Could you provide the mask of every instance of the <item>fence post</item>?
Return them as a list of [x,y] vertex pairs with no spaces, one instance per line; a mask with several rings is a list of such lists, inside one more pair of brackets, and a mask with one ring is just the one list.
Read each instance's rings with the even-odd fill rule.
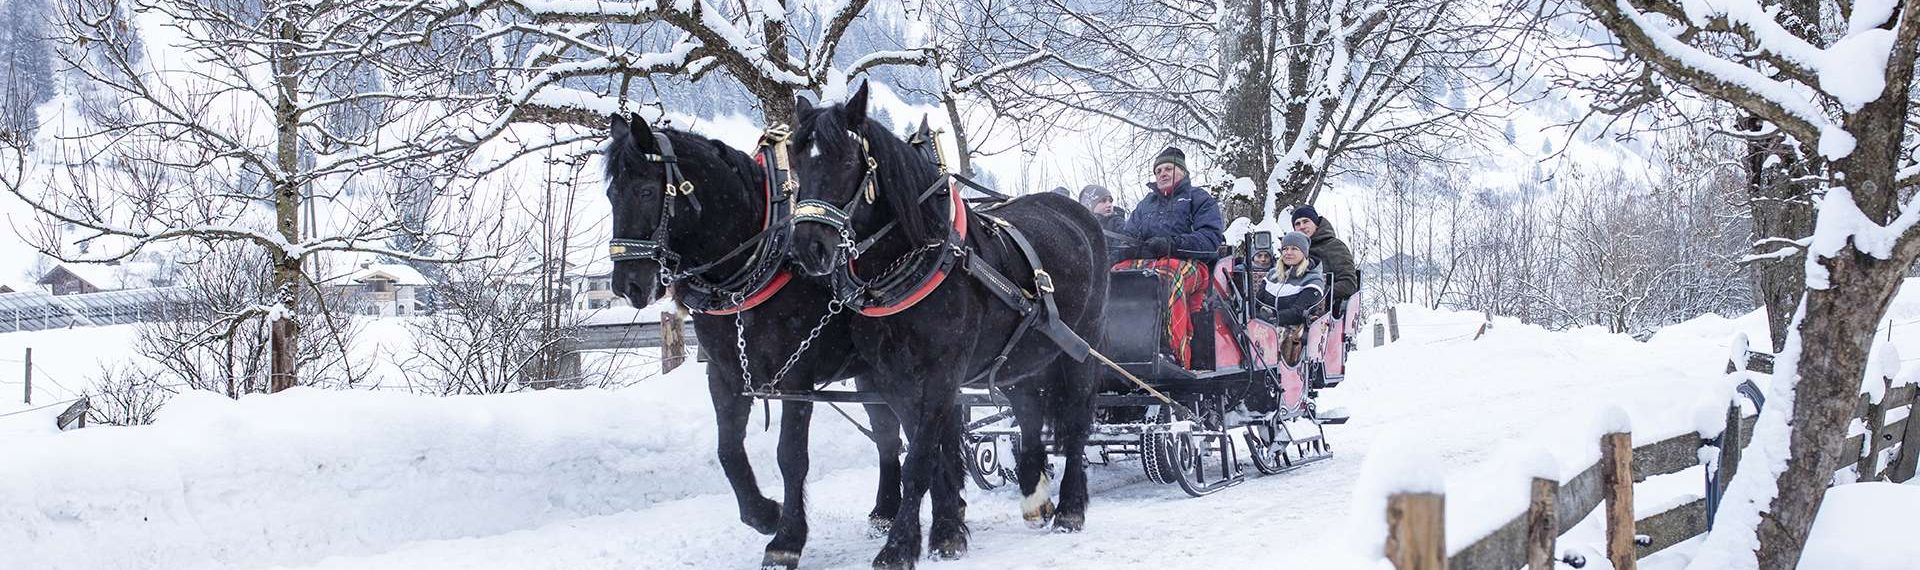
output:
[[1720,437],[1720,445],[1714,500],[1709,506],[1707,517],[1709,531],[1713,528],[1720,500],[1728,489],[1731,481],[1738,469],[1742,449],[1745,443],[1742,431],[1742,419],[1741,408],[1737,400],[1731,404],[1726,413],[1726,425]]
[[1373,347],[1378,347],[1383,346],[1386,342],[1386,331],[1385,324],[1376,322],[1373,328]]
[[1637,566],[1637,556],[1633,491],[1632,465],[1633,453],[1631,433],[1610,433],[1603,436],[1601,441],[1606,521],[1607,555],[1615,570],[1634,570]]
[[1397,570],[1445,570],[1448,566],[1445,552],[1444,495],[1439,493],[1395,493],[1389,497],[1387,509],[1388,535],[1385,547],[1386,556]]
[[660,314],[661,354],[661,374],[667,374],[685,362],[685,347],[682,322],[677,311],[664,311]]
[[[1880,436],[1885,427],[1886,407],[1882,402],[1868,402],[1864,422],[1866,429],[1863,439],[1863,450],[1858,450],[1861,454],[1856,462],[1857,482],[1867,482],[1877,480],[1880,452],[1884,447]],[[1890,389],[1891,379],[1886,379]],[[1887,393],[1882,391],[1883,396]]]
[[33,367],[32,360],[32,348],[28,346],[25,350],[23,381],[24,386],[23,391],[23,400],[25,404],[31,404]]
[[1909,405],[1909,414],[1902,437],[1902,443],[1890,471],[1889,480],[1896,483],[1905,483],[1913,479],[1916,473],[1916,464],[1920,462],[1920,419],[1913,415],[1912,410],[1920,410],[1920,395],[1916,395],[1915,402]]
[[1556,564],[1555,547],[1557,524],[1556,505],[1559,482],[1542,478],[1533,478],[1532,483],[1531,498],[1527,515],[1527,545],[1526,550],[1529,570],[1553,570]]
[[1390,332],[1390,340],[1396,342],[1400,339],[1400,331],[1397,314],[1397,306],[1389,306],[1388,311],[1388,320]]

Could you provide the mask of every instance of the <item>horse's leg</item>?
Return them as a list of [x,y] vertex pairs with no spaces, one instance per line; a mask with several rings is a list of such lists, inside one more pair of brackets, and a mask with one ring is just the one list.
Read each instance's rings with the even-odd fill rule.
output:
[[1099,371],[1092,362],[1079,363],[1063,357],[1055,367],[1057,371],[1051,404],[1055,438],[1058,447],[1066,459],[1061,484],[1059,511],[1053,522],[1056,532],[1077,532],[1084,527],[1089,496],[1087,488],[1085,447],[1091,430],[1093,397]]
[[1046,474],[1047,456],[1041,429],[1045,426],[1047,409],[1037,388],[1039,380],[1032,380],[1019,384],[1008,394],[1022,433],[1015,454],[1015,466],[1020,491],[1022,495],[1022,514],[1029,527],[1038,528],[1045,525],[1055,512],[1055,506],[1051,498],[1051,482]]
[[780,504],[766,497],[761,493],[744,445],[747,424],[753,403],[752,399],[741,395],[741,382],[738,375],[728,371],[716,363],[708,368],[709,389],[717,421],[717,455],[725,476],[732,488],[737,500],[741,521],[762,534],[773,534],[779,522]]
[[909,393],[890,398],[889,402],[905,428],[908,436],[907,452],[902,465],[902,491],[899,508],[894,517],[884,545],[873,561],[873,566],[878,569],[913,568],[922,552],[920,515],[922,500],[928,491],[929,479],[936,466],[934,462],[940,429],[937,422],[944,421],[941,415],[948,413],[944,408],[951,404],[915,401]]
[[804,401],[785,401],[783,405],[780,440],[778,446],[778,461],[784,483],[785,501],[781,507],[778,530],[766,548],[762,568],[796,568],[807,537],[808,527],[805,510],[805,482],[809,468],[808,445],[813,403]]
[[[884,404],[869,404],[864,406],[868,415],[879,464],[879,479],[876,491],[875,505],[869,514],[869,523],[875,536],[884,535],[891,525],[893,517],[899,509],[901,488],[901,463],[902,443],[900,435],[901,423],[891,408]],[[864,379],[855,378],[856,390],[872,394],[870,383]]]
[[931,475],[931,498],[933,517],[928,539],[932,556],[937,559],[948,560],[959,559],[967,553],[970,532],[965,523],[966,503],[963,493],[965,468],[963,462],[965,453],[964,426],[967,419],[966,407],[954,406],[948,420],[941,423],[942,431],[938,440],[941,446],[936,452],[935,469]]

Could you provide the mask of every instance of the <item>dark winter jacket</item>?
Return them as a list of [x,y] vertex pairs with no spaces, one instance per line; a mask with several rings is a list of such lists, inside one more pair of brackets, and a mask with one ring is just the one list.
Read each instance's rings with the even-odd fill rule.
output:
[[1309,255],[1319,262],[1330,282],[1332,299],[1336,302],[1342,302],[1358,290],[1359,276],[1350,248],[1337,237],[1335,230],[1322,218],[1316,221],[1317,230],[1311,238]]
[[1326,283],[1320,262],[1309,255],[1306,271],[1296,274],[1285,267],[1276,267],[1257,294],[1258,301],[1267,309],[1270,320],[1279,326],[1306,324],[1326,293]]
[[[1172,244],[1172,257],[1211,262],[1217,258],[1219,246],[1224,243],[1223,218],[1220,208],[1212,195],[1191,185],[1190,180],[1184,180],[1169,195],[1163,195],[1149,183],[1150,193],[1137,204],[1122,232],[1143,242],[1156,237],[1170,237]],[[1143,247],[1131,256],[1135,258],[1151,257]]]
[[1103,216],[1096,214],[1095,216],[1100,222],[1104,230],[1119,232],[1123,233],[1127,223],[1128,211],[1122,208],[1116,206],[1110,215]]

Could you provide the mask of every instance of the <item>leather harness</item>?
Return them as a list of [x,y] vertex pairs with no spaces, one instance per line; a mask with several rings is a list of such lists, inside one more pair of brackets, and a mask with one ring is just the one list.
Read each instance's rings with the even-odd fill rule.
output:
[[[661,154],[642,154],[644,159],[665,165],[665,195],[659,221],[648,239],[613,238],[610,243],[610,261],[651,260],[661,266],[660,282],[678,287],[682,301],[691,311],[714,315],[729,315],[750,309],[768,300],[792,279],[784,267],[787,243],[792,233],[786,221],[797,184],[792,177],[785,127],[776,126],[761,136],[754,158],[763,169],[766,181],[762,188],[765,204],[761,231],[717,259],[695,267],[680,269],[681,257],[666,246],[667,231],[675,211],[673,197],[682,196],[689,198],[696,213],[701,209],[692,185],[681,173],[670,141],[664,133],[655,133]],[[711,279],[706,275],[716,267],[744,255],[749,256],[740,268],[721,278]]]
[[[870,317],[892,315],[915,305],[940,286],[957,265],[964,261],[964,270],[1022,318],[995,358],[965,383],[995,385],[998,371],[1026,333],[1036,327],[1076,361],[1084,361],[1092,351],[1090,345],[1059,318],[1054,285],[1031,242],[1017,227],[1003,219],[968,207],[959,190],[962,183],[991,195],[998,194],[956,173],[945,172],[915,198],[916,205],[938,196],[948,201],[948,230],[942,241],[922,245],[873,280],[863,280],[855,273],[854,260],[898,225],[896,219],[864,239],[854,242],[851,227],[852,212],[860,206],[873,204],[877,193],[876,166],[864,137],[851,133],[861,144],[862,161],[867,168],[857,192],[844,207],[820,200],[803,200],[794,208],[794,223],[810,222],[826,225],[842,236],[841,247],[850,251],[846,262],[835,268],[831,280],[837,296],[847,305]],[[1011,242],[1032,269],[1032,289],[1021,288],[979,253],[971,240],[984,239],[979,233],[969,234],[969,220],[977,216],[988,223],[980,224],[989,234]],[[920,251],[934,252],[929,261],[921,261]]]

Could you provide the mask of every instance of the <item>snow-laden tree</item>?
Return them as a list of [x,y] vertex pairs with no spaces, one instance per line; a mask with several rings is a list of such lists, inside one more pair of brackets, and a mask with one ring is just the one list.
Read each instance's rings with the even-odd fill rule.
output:
[[[843,55],[842,45],[857,20],[868,15],[869,0],[831,4],[807,0],[750,0],[742,3],[701,0],[571,3],[522,0],[490,0],[473,3],[473,8],[491,15],[501,25],[486,33],[516,47],[502,50],[513,57],[502,95],[513,111],[501,120],[572,124],[600,128],[609,113],[639,108],[628,98],[648,81],[702,81],[717,72],[749,91],[762,117],[771,123],[789,121],[797,93],[838,94],[851,78],[885,65],[925,63],[927,54],[914,38],[903,38],[900,48]],[[897,13],[904,8],[896,4],[889,7]]]
[[[453,200],[441,200],[435,216],[399,208],[389,194],[419,194],[397,181],[400,170],[432,181],[440,193],[459,196],[465,153],[505,128],[474,128],[469,112],[497,101],[468,82],[481,58],[458,46],[479,29],[464,5],[423,2],[312,2],[300,0],[85,0],[59,3],[49,33],[60,72],[70,77],[58,117],[43,127],[34,145],[10,144],[3,158],[6,188],[37,210],[41,226],[29,228],[34,245],[53,257],[77,262],[115,262],[145,250],[233,242],[263,253],[269,294],[226,318],[266,320],[271,329],[271,390],[285,389],[298,381],[302,315],[316,313],[314,284],[335,276],[317,274],[313,261],[327,255],[353,253],[427,262],[455,257],[470,242]],[[441,259],[420,251],[448,252]],[[422,250],[421,240],[440,246]]]
[[[1489,19],[1496,5],[1480,0],[1308,0],[1270,3],[1254,1],[1042,0],[1004,5],[978,26],[1015,31],[985,35],[956,62],[965,73],[993,69],[1044,53],[1048,60],[980,84],[981,95],[1002,112],[1053,119],[1063,113],[1127,124],[1141,134],[1140,141],[1199,147],[1228,178],[1245,180],[1236,185],[1257,217],[1273,207],[1312,202],[1316,190],[1353,158],[1390,151],[1435,159],[1434,145],[1472,143],[1472,134],[1515,82],[1505,62],[1511,42],[1525,35],[1526,20]],[[1144,144],[1141,153],[1157,152],[1157,145]]]
[[46,39],[49,7],[45,0],[7,0],[0,4],[0,80],[5,82],[0,89],[0,138],[22,139],[32,134],[36,127],[35,107],[54,97],[54,84],[49,47]]
[[[1771,398],[1711,533],[1692,568],[1794,568],[1830,480],[1848,452],[1843,449],[1849,420],[1862,385],[1875,328],[1907,270],[1920,255],[1920,209],[1910,199],[1920,174],[1914,155],[1913,86],[1916,48],[1920,48],[1920,3],[1715,0],[1699,2],[1582,0],[1582,4],[1642,72],[1622,74],[1642,97],[1663,98],[1670,93],[1693,93],[1727,103],[1760,120],[1728,129],[1752,137],[1774,137],[1817,163],[1800,166],[1819,194],[1811,236],[1775,236],[1777,249],[1805,248],[1806,290],[1779,357]],[[1814,19],[1824,12],[1836,15],[1827,23]]]

